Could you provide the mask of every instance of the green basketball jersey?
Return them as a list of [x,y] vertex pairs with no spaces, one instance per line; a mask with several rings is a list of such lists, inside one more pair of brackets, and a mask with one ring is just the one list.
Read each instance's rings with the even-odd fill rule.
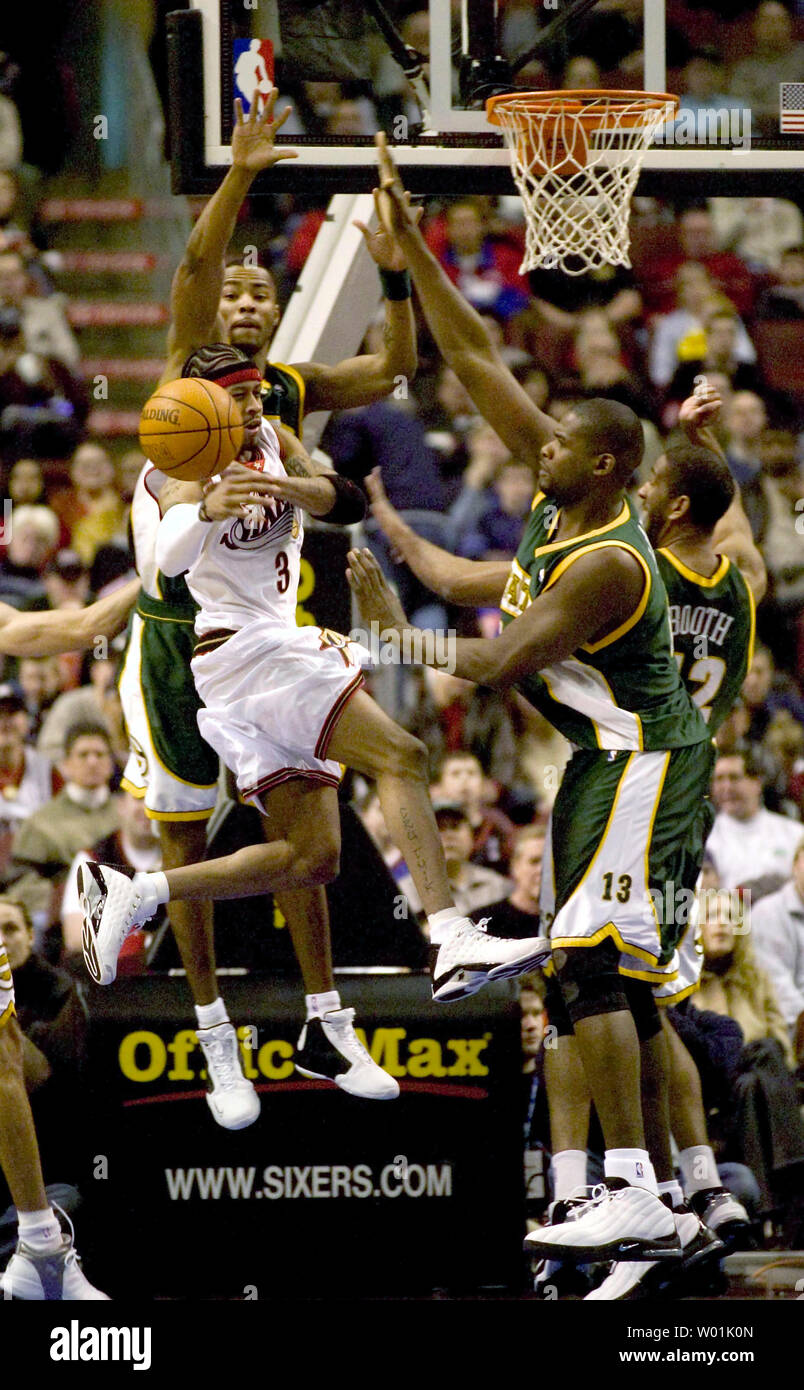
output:
[[261,391],[264,418],[272,422],[277,421],[301,437],[305,395],[305,382],[296,368],[284,364],[268,362],[265,368]]
[[739,568],[723,555],[714,574],[709,579],[689,569],[667,548],[656,551],[658,566],[668,594],[670,621],[676,657],[682,679],[713,735],[718,730],[737,698],[752,659],[755,627],[755,607],[752,593]]
[[589,749],[663,751],[696,744],[712,737],[683,685],[673,653],[666,592],[652,548],[627,497],[615,519],[605,526],[565,541],[550,539],[559,525],[559,509],[542,493],[537,493],[501,603],[504,624],[520,615],[538,595],[550,588],[580,555],[616,545],[634,556],[646,575],[642,598],[632,616],[610,635],[581,647],[570,657],[518,683],[522,692],[571,743]]

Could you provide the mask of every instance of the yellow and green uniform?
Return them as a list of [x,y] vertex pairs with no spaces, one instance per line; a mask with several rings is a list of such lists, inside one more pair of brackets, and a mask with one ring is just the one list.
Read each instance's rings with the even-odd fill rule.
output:
[[565,541],[554,539],[560,512],[543,493],[537,493],[501,603],[504,625],[520,614],[539,595],[549,590],[579,557],[615,546],[633,556],[642,568],[645,582],[641,599],[632,616],[615,631],[596,642],[584,644],[574,655],[520,681],[520,690],[570,742],[581,748],[612,750],[664,750],[701,743],[708,737],[705,725],[689,699],[673,658],[667,597],[652,548],[627,497],[616,518],[605,526]]
[[551,937],[554,946],[593,946],[609,936],[620,946],[622,972],[655,981],[675,974],[674,951],[685,924],[665,919],[666,886],[694,887],[712,815],[706,798],[712,767],[712,742],[705,721],[688,696],[673,655],[667,597],[653,550],[627,497],[609,524],[567,540],[555,539],[561,512],[546,495],[537,495],[501,602],[504,624],[515,619],[582,556],[614,546],[633,555],[644,575],[643,593],[632,615],[607,637],[584,645],[569,657],[521,680],[518,688],[575,747],[553,808],[551,832],[552,876],[547,862],[545,902],[554,901]]
[[264,418],[273,423],[278,422],[290,429],[300,438],[302,430],[305,396],[305,384],[301,375],[295,367],[282,364],[268,362],[265,367],[261,390],[263,413]]
[[656,551],[657,564],[667,592],[670,622],[676,659],[683,682],[707,723],[710,735],[717,732],[736,701],[752,660],[755,631],[755,606],[752,593],[740,569],[725,556],[719,556],[718,568],[711,577],[701,575],[689,568],[667,548]]
[[[753,595],[741,571],[726,557],[721,556],[713,576],[703,576],[682,563],[669,549],[656,551],[658,567],[666,586],[676,661],[684,683],[706,722],[711,736],[716,733],[729,713],[739,693],[752,660],[755,630],[755,605]],[[680,974],[674,982],[661,985],[656,990],[657,1001],[664,1005],[675,1005],[698,989],[703,959],[703,950],[696,912],[678,944]]]

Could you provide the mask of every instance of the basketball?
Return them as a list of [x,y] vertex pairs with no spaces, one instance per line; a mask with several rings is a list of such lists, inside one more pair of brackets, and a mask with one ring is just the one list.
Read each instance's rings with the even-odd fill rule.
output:
[[243,421],[238,405],[226,390],[211,381],[197,378],[183,378],[161,385],[143,407],[139,424],[139,441],[144,454],[162,472],[185,481],[203,481],[220,472],[239,455],[243,441]]

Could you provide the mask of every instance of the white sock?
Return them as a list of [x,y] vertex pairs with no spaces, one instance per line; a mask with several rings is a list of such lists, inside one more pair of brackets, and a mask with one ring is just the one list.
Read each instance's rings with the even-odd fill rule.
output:
[[565,1150],[553,1154],[551,1162],[551,1173],[554,1202],[568,1198],[580,1188],[585,1188],[587,1176],[587,1155],[585,1150]]
[[427,920],[429,929],[430,941],[432,945],[441,945],[449,935],[452,928],[459,922],[465,920],[464,915],[460,913],[456,907],[451,906],[428,916]]
[[135,875],[135,879],[148,895],[155,894],[157,905],[166,904],[170,899],[170,892],[165,873],[158,871],[152,872],[143,872]]
[[684,1203],[684,1194],[680,1183],[675,1179],[658,1183],[657,1186],[659,1195],[669,1194],[673,1210],[677,1210]]
[[341,1009],[341,1002],[338,990],[331,991],[308,995],[305,995],[306,1015],[306,1021],[316,1018],[321,1018],[324,1014]]
[[204,1005],[195,1005],[195,1011],[199,1028],[203,1030],[229,1021],[226,1007],[223,998],[219,997],[211,1003]]
[[684,1190],[688,1194],[707,1189],[721,1187],[722,1185],[715,1158],[712,1148],[707,1145],[695,1145],[680,1151],[678,1158]]
[[616,1148],[605,1152],[604,1171],[606,1178],[621,1178],[631,1185],[643,1188],[658,1196],[656,1178],[652,1163],[646,1150],[626,1148]]
[[20,1239],[36,1253],[54,1253],[62,1248],[62,1232],[57,1218],[51,1207],[44,1209],[32,1212],[18,1212],[18,1226]]

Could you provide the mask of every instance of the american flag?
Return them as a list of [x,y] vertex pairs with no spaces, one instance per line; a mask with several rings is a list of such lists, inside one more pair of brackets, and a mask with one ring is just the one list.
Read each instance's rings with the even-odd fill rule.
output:
[[804,133],[804,82],[782,82],[780,86],[780,132],[785,133]]

